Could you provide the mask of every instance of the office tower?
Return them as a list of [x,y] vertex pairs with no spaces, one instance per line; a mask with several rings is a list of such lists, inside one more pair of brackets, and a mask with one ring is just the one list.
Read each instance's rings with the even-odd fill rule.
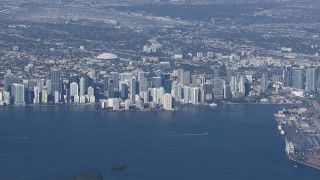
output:
[[157,94],[158,99],[157,103],[160,103],[160,100],[161,102],[165,93],[165,91],[163,87],[161,87],[157,89],[157,92],[158,96]]
[[64,102],[67,103],[72,103],[70,92],[70,90],[68,87],[66,90],[65,88]]
[[4,90],[7,91],[11,91],[11,87],[12,83],[18,83],[20,82],[18,78],[19,77],[14,76],[16,75],[10,74],[6,74],[4,77]]
[[177,100],[183,102],[184,100],[184,96],[183,98],[184,94],[184,90],[183,85],[179,84],[177,87]]
[[231,94],[231,86],[230,85],[226,85],[226,84],[225,82],[224,89],[224,99],[228,99],[232,97]]
[[238,79],[239,77],[238,86],[238,91],[241,95],[245,95],[245,89],[246,77],[243,75],[239,75]]
[[237,76],[231,76],[231,80],[229,84],[230,84],[230,88],[232,97],[235,98],[236,98],[236,97],[238,90]]
[[116,93],[119,92],[119,73],[117,72],[111,72],[110,75],[110,79],[113,80],[114,90]]
[[37,82],[36,87],[37,85],[40,89],[41,91],[42,89],[45,85],[45,79],[38,79],[36,80]]
[[183,69],[179,69],[178,72],[178,77],[179,83],[187,86],[190,85],[191,81],[191,75],[190,71],[184,71]]
[[292,85],[292,68],[290,66],[286,66],[284,70],[283,71],[283,86],[286,87],[291,87]]
[[160,88],[162,85],[162,81],[161,77],[153,77],[151,80],[151,87],[154,88]]
[[88,91],[88,96],[94,96],[94,89],[91,85],[90,87],[89,85],[88,89],[87,93]]
[[143,92],[147,91],[148,87],[148,82],[147,78],[142,78],[139,82],[139,92]]
[[152,98],[152,102],[157,103],[158,103],[159,98],[158,97],[158,89],[156,88],[152,88],[151,93]]
[[314,92],[316,91],[316,84],[317,80],[316,79],[317,69],[315,68],[308,68],[306,71],[306,83],[305,90],[311,92],[311,91]]
[[244,95],[247,96],[249,95],[251,90],[251,86],[250,82],[246,81],[245,84],[245,91]]
[[168,79],[166,79],[165,81],[164,79],[163,86],[166,93],[171,93],[172,87],[172,80]]
[[183,99],[184,101],[183,102],[187,104],[190,103],[191,97],[191,87],[187,86],[183,86]]
[[129,98],[131,101],[131,103],[134,103],[135,99],[136,91],[136,77],[133,76],[131,79],[130,84],[130,94]]
[[292,69],[292,87],[295,88],[303,90],[304,89],[303,86],[303,70],[301,69]]
[[161,74],[161,78],[164,82],[164,80],[168,80],[173,79],[171,77],[171,73],[163,73]]
[[[62,84],[60,74],[60,70],[58,69],[52,69],[50,72],[50,85],[51,91],[50,91],[53,96],[56,91],[60,93],[62,93]],[[47,90],[49,90],[49,88],[47,85]]]
[[126,83],[122,82],[121,82],[120,97],[123,99],[127,99],[128,97],[128,87]]
[[72,75],[67,79],[69,79],[69,83],[76,82],[74,83],[79,83],[79,77],[76,75]]
[[51,80],[49,79],[47,80],[46,81],[46,87],[48,95],[52,94],[51,91],[52,91],[51,88],[52,90],[51,85]]
[[143,97],[144,103],[148,103],[150,100],[150,96],[149,91],[144,91],[143,93]]
[[215,78],[214,81],[214,99],[222,100],[224,97],[224,87],[226,83],[224,82],[226,81],[220,78]]
[[108,85],[107,97],[110,98],[115,98],[115,90],[114,85],[115,87],[114,81],[110,79]]
[[232,69],[228,68],[226,71],[227,81],[227,82],[229,85],[231,81],[231,77],[234,76],[234,71]]
[[191,88],[190,99],[190,103],[196,105],[200,104],[199,103],[199,88],[197,87],[193,87]]
[[33,90],[34,88],[34,104],[39,104],[40,102],[40,88],[38,86],[34,86]]
[[36,85],[37,87],[37,80],[33,79],[32,79],[28,81],[28,86],[27,87],[31,90],[33,90]]
[[71,84],[70,82],[70,96],[80,95],[79,94],[79,87],[77,83],[76,82],[72,82]]
[[164,110],[172,110],[173,106],[172,105],[172,98],[171,94],[168,94],[168,93],[164,95],[163,98],[162,103],[163,101],[163,106]]
[[24,105],[25,103],[25,89],[23,84],[16,83],[12,83],[11,94],[14,99],[14,104],[17,105]]
[[86,85],[85,79],[86,78],[82,77],[80,79],[80,91],[79,96],[84,96],[85,94],[85,88],[86,90],[85,83]]
[[190,85],[191,81],[191,72],[189,71],[184,71],[183,76],[183,85]]
[[184,70],[183,69],[179,69],[177,70],[178,82],[179,84],[183,84],[183,76]]
[[263,72],[262,75],[260,83],[261,87],[261,91],[264,92],[267,90],[268,84],[268,73],[267,72]]
[[108,88],[110,77],[106,75],[103,77],[103,92],[104,96],[107,96],[108,92]]

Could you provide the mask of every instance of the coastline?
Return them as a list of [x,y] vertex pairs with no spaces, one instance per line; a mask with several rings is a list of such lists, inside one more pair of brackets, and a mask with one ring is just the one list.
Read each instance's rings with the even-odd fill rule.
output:
[[291,157],[289,157],[291,156],[286,153],[287,156],[289,160],[296,162],[300,164],[302,164],[306,166],[314,168],[320,170],[320,167],[318,167],[314,165],[309,164],[305,162],[297,160]]

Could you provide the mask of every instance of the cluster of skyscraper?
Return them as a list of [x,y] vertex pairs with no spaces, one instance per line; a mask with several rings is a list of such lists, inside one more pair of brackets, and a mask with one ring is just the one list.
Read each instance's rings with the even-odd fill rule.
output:
[[137,77],[131,73],[121,73],[113,72],[104,77],[104,94],[109,99],[102,100],[102,108],[111,108],[115,110],[122,109],[120,108],[128,109],[133,106],[140,109],[161,107],[167,110],[171,110],[176,102],[187,104],[192,104],[197,105],[200,103],[204,103],[213,98],[219,100],[235,97],[242,97],[248,95],[250,90],[250,85],[245,75],[238,75],[234,76],[230,74],[229,82],[227,78],[218,76],[216,78],[207,80],[203,75],[192,75],[190,71],[186,71],[182,69],[172,71],[172,73],[163,73],[156,77],[147,77],[150,75],[145,72],[139,72]]
[[269,80],[269,74],[266,70],[261,73],[260,84],[258,87],[253,81],[255,75],[260,73],[253,73],[243,72],[227,69],[224,76],[221,75],[221,67],[214,68],[213,78],[208,78],[203,75],[192,75],[190,71],[186,71],[182,69],[173,70],[171,73],[162,73],[152,78],[149,73],[145,72],[124,73],[114,72],[104,76],[103,79],[94,76],[90,77],[87,74],[75,75],[62,80],[59,68],[50,70],[49,79],[39,79],[21,80],[17,77],[9,72],[4,76],[4,87],[0,94],[0,105],[10,104],[21,105],[28,103],[40,104],[53,103],[95,103],[97,98],[100,100],[102,108],[110,108],[116,110],[124,108],[129,109],[134,107],[139,109],[154,108],[162,108],[168,110],[172,110],[176,102],[195,105],[205,103],[213,99],[218,100],[240,98],[250,95],[257,95],[268,90],[271,81],[276,89],[281,87],[302,90],[312,92],[318,91],[320,87],[319,71],[317,67],[311,67],[304,69],[296,69],[288,66],[284,68],[282,75],[276,75],[272,74],[272,80]]
[[283,72],[283,86],[286,87],[291,87],[296,89],[303,90],[310,92],[315,92],[320,90],[320,80],[319,75],[320,77],[320,72],[318,67],[311,67],[304,69],[297,68],[293,68],[290,66],[286,66]]
[[9,72],[4,76],[4,89],[0,93],[0,105],[8,105],[13,104],[17,105],[32,104],[62,103],[95,103],[94,88],[89,85],[90,78],[86,74],[80,77],[80,79],[76,76],[71,76],[69,80],[62,81],[60,71],[59,69],[52,69],[49,74],[49,78],[47,80],[43,79],[39,79],[21,80],[17,77]]

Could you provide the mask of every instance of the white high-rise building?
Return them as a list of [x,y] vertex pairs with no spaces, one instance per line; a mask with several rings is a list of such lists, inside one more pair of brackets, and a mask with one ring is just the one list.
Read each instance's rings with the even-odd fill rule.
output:
[[89,86],[88,89],[88,96],[94,96],[94,88],[91,86]]
[[42,93],[41,91],[42,97],[41,102],[45,104],[46,103],[48,102],[48,94],[46,89],[42,89]]
[[184,101],[183,102],[187,104],[190,103],[191,97],[191,87],[187,86],[184,86],[183,89],[183,97]]
[[161,102],[165,93],[165,91],[163,87],[161,87],[157,89],[157,93],[158,101],[156,102],[160,103],[160,100]]
[[76,82],[72,82],[71,84],[70,82],[70,96],[74,96],[79,95],[79,87],[77,83]]
[[59,103],[61,98],[60,96],[62,95],[58,92],[60,91],[55,91],[54,94],[54,103]]
[[162,103],[163,101],[163,106],[164,110],[172,110],[173,106],[172,105],[172,95],[170,94],[165,94],[163,97]]
[[194,87],[192,88],[191,89],[191,95],[190,93],[191,97],[190,98],[191,104],[198,105],[199,101],[199,88],[198,87]]
[[25,103],[25,92],[24,85],[22,84],[17,83],[13,83],[12,86],[12,96],[14,99],[14,104],[19,105],[24,105]]
[[40,88],[38,86],[34,86],[34,104],[39,104],[40,102]]
[[80,94],[78,95],[83,96],[85,95],[85,78],[81,77],[80,80]]
[[3,93],[4,92],[0,91],[0,106],[4,105],[3,98]]
[[10,93],[8,91],[4,91],[3,94],[3,98],[4,104],[9,105],[10,105]]
[[160,99],[158,97],[157,88],[152,88],[151,93],[152,98],[152,102],[158,103],[158,99]]
[[129,99],[130,99],[132,104],[133,104],[135,100],[136,90],[136,77],[133,76],[131,79],[130,84],[130,94]]

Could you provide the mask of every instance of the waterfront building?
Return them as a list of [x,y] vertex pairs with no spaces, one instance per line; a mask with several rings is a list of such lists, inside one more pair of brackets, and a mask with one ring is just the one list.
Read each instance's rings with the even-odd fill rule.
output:
[[76,82],[72,82],[71,84],[70,82],[70,96],[80,95],[79,94],[79,87],[77,83]]
[[130,94],[129,99],[130,99],[132,104],[134,104],[135,100],[136,90],[136,77],[132,76],[130,83]]
[[48,94],[46,89],[44,89],[46,88],[42,89],[41,94],[41,103],[45,104],[48,103]]
[[11,91],[11,87],[12,83],[18,83],[20,82],[18,78],[19,77],[14,76],[16,75],[10,74],[7,73],[4,77],[4,90],[7,91]]
[[23,84],[16,83],[12,83],[11,94],[14,100],[14,104],[17,105],[24,105],[25,103],[25,89]]
[[219,78],[215,78],[214,81],[214,99],[222,100],[224,97],[224,88],[225,84],[226,84],[224,79]]
[[172,97],[171,94],[168,93],[164,95],[163,98],[162,103],[163,101],[163,106],[164,110],[172,110],[173,106],[172,103],[173,105],[172,101]]
[[61,99],[61,94],[57,91],[55,91],[54,94],[54,103],[59,103]]
[[47,91],[49,88],[52,95],[53,93],[53,96],[56,91],[60,93],[61,95],[62,91],[62,85],[60,71],[59,69],[51,69],[50,74],[50,87],[51,88],[47,87]]
[[183,86],[183,102],[186,104],[190,103],[191,99],[191,87],[187,86]]
[[224,96],[224,99],[228,99],[232,97],[231,94],[231,86],[230,85],[226,85],[226,82],[224,85],[224,94],[223,92]]
[[194,105],[198,105],[199,103],[199,88],[197,87],[193,87],[191,88],[190,99],[190,103]]
[[33,90],[34,88],[34,102],[33,100],[34,104],[39,104],[40,102],[40,88],[38,86],[34,86]]

